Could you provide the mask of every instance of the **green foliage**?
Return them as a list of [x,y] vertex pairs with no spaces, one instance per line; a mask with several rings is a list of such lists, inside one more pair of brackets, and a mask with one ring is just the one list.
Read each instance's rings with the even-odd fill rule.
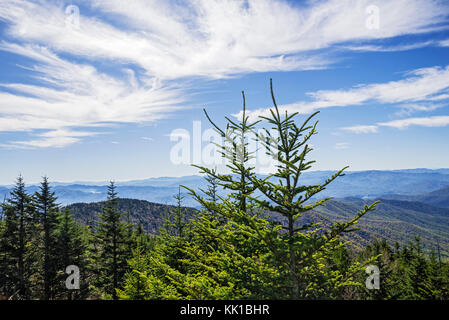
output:
[[[245,108],[245,97],[243,93],[243,110],[241,120],[236,122],[226,117],[228,123],[226,129],[222,130],[206,115],[219,134],[224,138],[225,143],[218,146],[222,156],[226,161],[231,174],[219,174],[214,170],[205,167],[197,166],[206,176],[210,185],[203,196],[196,191],[187,188],[204,209],[191,221],[189,230],[186,234],[163,232],[151,256],[150,269],[159,266],[156,270],[140,269],[130,275],[127,290],[131,290],[129,294],[123,293],[122,297],[132,297],[132,289],[129,285],[137,274],[148,279],[152,276],[176,291],[179,297],[201,299],[246,298],[293,298],[337,298],[344,286],[357,285],[353,275],[362,270],[363,263],[347,260],[338,265],[339,259],[333,259],[336,252],[346,245],[339,238],[345,232],[349,232],[362,216],[374,208],[375,204],[363,208],[355,217],[344,222],[335,223],[326,229],[314,224],[298,224],[299,219],[313,209],[323,204],[327,199],[310,203],[311,198],[321,191],[336,178],[342,175],[343,168],[321,185],[304,186],[299,184],[301,173],[310,168],[313,161],[307,161],[306,156],[311,150],[306,143],[314,135],[317,123],[311,125],[307,124],[316,114],[309,117],[300,127],[293,121],[296,114],[281,116],[272,92],[274,108],[270,118],[262,118],[277,131],[278,137],[273,137],[267,128],[266,135],[256,135],[270,155],[278,160],[277,171],[265,179],[258,178],[248,161],[254,156],[248,150],[249,139],[259,121],[250,123]],[[214,188],[218,185],[229,191],[228,196],[224,198],[216,195]],[[288,222],[269,221],[270,213],[281,214]],[[155,292],[147,282],[146,291]],[[255,191],[264,194],[263,198],[255,196]],[[279,179],[278,183],[270,182],[273,177]],[[166,298],[149,294],[151,298]]]
[[111,181],[108,187],[108,199],[102,213],[99,216],[100,219],[97,234],[96,233],[97,240],[98,252],[96,260],[96,287],[113,299],[117,299],[116,289],[121,285],[121,281],[127,269],[127,259],[129,259],[131,254],[129,243],[132,239],[127,238],[127,233],[129,226],[121,220],[123,215],[118,208],[118,200],[114,182]]
[[42,295],[44,300],[54,299],[56,295],[55,289],[58,284],[58,271],[60,267],[58,259],[59,256],[56,232],[58,225],[58,218],[60,214],[59,208],[56,202],[55,192],[52,192],[47,177],[44,177],[39,190],[33,195],[34,206],[36,209],[37,218],[39,222],[36,236],[38,240],[36,250],[42,259],[39,258],[39,270],[43,271],[37,275],[42,283],[43,291]]
[[39,191],[32,197],[25,192],[25,185],[20,175],[9,199],[2,206],[2,219],[0,231],[0,267],[2,271],[0,278],[0,295],[10,299],[81,299],[87,297],[88,293],[87,281],[78,292],[70,292],[65,287],[65,268],[69,265],[75,265],[79,267],[85,276],[86,259],[85,232],[83,228],[76,223],[68,211],[61,213],[56,203],[56,198],[49,185],[48,180],[44,178]]
[[[352,236],[360,219],[375,208],[377,204],[358,203],[356,212],[345,210],[356,206],[329,201],[330,197],[320,198],[320,194],[336,179],[344,175],[345,168],[339,170],[321,184],[308,185],[303,183],[302,174],[312,167],[310,140],[317,132],[317,121],[313,122],[318,113],[313,113],[298,125],[296,113],[280,112],[270,83],[273,106],[269,116],[252,123],[246,113],[245,96],[240,120],[227,119],[226,129],[221,129],[206,115],[225,143],[216,145],[230,173],[221,174],[215,169],[197,166],[204,175],[209,186],[205,189],[194,190],[185,187],[202,208],[198,211],[182,207],[184,196],[179,188],[176,206],[166,206],[130,199],[119,199],[113,182],[109,185],[107,202],[94,204],[76,204],[61,210],[46,178],[33,198],[26,193],[23,180],[20,176],[10,197],[1,207],[0,232],[0,296],[13,299],[119,299],[136,300],[161,299],[449,299],[449,262],[444,259],[439,245],[428,255],[419,238],[405,246],[392,246],[386,241],[376,241],[368,245],[351,243],[356,237]],[[250,161],[256,155],[249,150],[251,135],[255,136],[269,156],[277,160],[274,172],[263,179],[257,175]],[[69,265],[77,265],[81,272],[81,289],[76,291],[64,289],[65,269]],[[365,266],[375,264],[380,269],[380,289],[365,288]],[[256,133],[257,126],[265,123],[264,133]],[[218,188],[226,190],[225,197],[217,193]],[[444,222],[444,212],[434,212]],[[424,218],[412,216],[418,222]]]
[[[117,201],[119,211],[129,213],[130,222],[135,225],[141,225],[142,231],[148,234],[157,234],[159,230],[164,223],[163,213],[168,211],[173,212],[176,206],[173,206],[150,202],[143,200],[120,198]],[[67,206],[77,222],[84,225],[90,225],[98,222],[99,215],[103,212],[106,202],[85,203],[76,203]],[[192,217],[195,214],[196,210],[189,208],[183,208],[188,218]],[[128,220],[125,216],[123,220]]]
[[380,290],[362,290],[356,298],[363,299],[378,299],[387,300],[394,299],[417,300],[444,300],[449,298],[449,278],[447,274],[449,263],[445,261],[434,251],[429,255],[424,255],[422,244],[418,236],[414,241],[409,243],[409,245],[401,247],[397,244],[393,247],[389,246],[386,241],[376,241],[369,245],[361,252],[359,256],[363,256],[377,254],[377,259],[375,263],[380,268]]
[[[80,273],[85,277],[88,275],[87,260],[87,240],[83,228],[75,222],[74,218],[66,208],[63,213],[59,216],[58,226],[56,230],[57,251],[59,259],[58,266],[63,267],[59,269],[58,277],[59,283],[64,283],[67,276],[63,271],[67,266],[74,265],[80,269]],[[63,299],[72,300],[77,299],[77,300],[86,298],[88,295],[89,289],[86,281],[82,281],[80,291],[67,290],[62,286],[57,286],[58,290],[58,297]]]
[[2,206],[2,214],[3,218],[0,241],[0,267],[1,271],[0,280],[0,290],[3,294],[11,299],[27,299],[31,296],[29,279],[33,276],[32,263],[32,253],[30,246],[34,230],[34,210],[31,204],[32,200],[25,190],[25,185],[22,176],[19,176],[9,198]]
[[[257,176],[248,162],[252,155],[248,152],[246,134],[252,131],[256,123],[248,123],[249,119],[245,112],[245,99],[243,105],[242,120],[238,123],[229,120],[228,128],[240,133],[231,138],[232,147],[229,151],[225,145],[221,146],[222,154],[228,161],[228,166],[234,175],[219,175],[204,167],[198,167],[205,173],[216,178],[223,187],[235,191],[228,199],[222,199],[222,205],[218,206],[197,194],[194,190],[189,190],[208,211],[215,212],[233,222],[235,226],[249,240],[258,241],[262,251],[267,257],[266,264],[278,272],[280,278],[270,290],[280,293],[280,298],[330,298],[340,287],[353,284],[352,274],[362,266],[357,263],[347,269],[346,274],[341,274],[341,270],[331,268],[328,261],[330,255],[344,245],[340,240],[340,235],[350,230],[364,214],[373,209],[375,205],[365,206],[354,218],[342,223],[335,223],[326,230],[315,224],[298,224],[300,218],[329,199],[328,198],[310,203],[311,198],[315,196],[336,178],[343,175],[343,168],[320,185],[300,185],[300,177],[303,172],[309,169],[314,162],[306,160],[308,153],[312,150],[307,143],[316,132],[317,123],[308,124],[317,113],[312,114],[299,127],[295,121],[296,113],[281,115],[276,102],[271,84],[271,92],[274,108],[270,110],[271,117],[261,117],[270,127],[264,127],[265,133],[256,135],[268,154],[277,160],[276,172],[262,179]],[[281,222],[269,223],[262,215],[276,213],[285,217],[286,223]],[[224,138],[228,138],[228,133],[220,129],[212,122],[216,129]],[[246,246],[236,251],[246,254]],[[254,196],[256,189],[263,197]],[[274,129],[278,136],[273,135],[269,129]],[[278,178],[278,183],[273,182],[271,178]]]

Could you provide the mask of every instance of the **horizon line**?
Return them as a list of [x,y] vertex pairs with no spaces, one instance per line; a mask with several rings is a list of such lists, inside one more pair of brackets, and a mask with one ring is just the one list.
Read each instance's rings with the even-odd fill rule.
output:
[[[150,177],[139,179],[115,180],[114,179],[108,180],[82,180],[78,181],[74,180],[68,181],[50,181],[50,185],[53,184],[65,184],[72,185],[81,184],[86,184],[86,183],[95,185],[97,182],[99,186],[103,186],[112,181],[117,184],[117,183],[121,183],[140,182],[153,179],[171,179],[191,177],[203,177],[203,174],[193,174],[191,175],[169,176]],[[350,173],[362,172],[375,171],[399,171],[422,170],[436,171],[439,170],[449,170],[449,167],[445,168],[429,168],[422,167],[418,168],[412,168],[390,169],[376,169],[354,170],[346,170],[343,172]],[[319,172],[338,171],[338,169],[326,169],[324,170],[313,170],[307,171],[304,173]],[[26,183],[27,186],[32,186],[39,185],[41,181],[37,182]],[[0,184],[0,187],[10,187],[16,185],[13,183],[11,184]]]

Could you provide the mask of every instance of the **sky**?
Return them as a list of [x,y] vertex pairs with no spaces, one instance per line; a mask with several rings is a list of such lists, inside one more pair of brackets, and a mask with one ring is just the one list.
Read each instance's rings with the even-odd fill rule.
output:
[[[211,126],[203,114],[203,107],[220,126],[225,124],[224,117],[238,118],[242,109],[241,90],[245,92],[247,110],[251,120],[268,114],[271,103],[269,79],[272,78],[277,102],[281,111],[297,112],[298,123],[319,109],[317,135],[312,138],[314,170],[334,170],[350,165],[349,170],[382,170],[416,168],[448,168],[449,161],[449,2],[432,0],[359,1],[353,0],[307,1],[259,0],[244,1],[222,0],[140,0],[54,1],[0,0],[0,184],[11,184],[20,173],[28,183],[36,183],[46,174],[52,181],[94,181],[143,179],[152,177],[192,175],[198,172],[190,163],[202,163],[201,153],[208,145],[207,133]],[[173,153],[181,142],[191,150],[184,162],[174,160]]]

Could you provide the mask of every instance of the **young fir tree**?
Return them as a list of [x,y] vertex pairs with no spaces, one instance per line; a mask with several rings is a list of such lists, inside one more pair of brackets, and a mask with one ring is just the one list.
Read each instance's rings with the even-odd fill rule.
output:
[[218,187],[218,180],[214,175],[218,174],[217,173],[215,168],[214,170],[212,170],[213,175],[211,175],[207,174],[204,179],[206,180],[207,184],[207,188],[206,190],[200,189],[205,195],[206,200],[215,203],[218,201],[218,193],[217,195]]
[[[344,169],[340,170],[322,184],[310,185],[300,185],[302,172],[310,169],[314,161],[305,160],[311,149],[308,144],[309,139],[316,133],[316,124],[309,125],[310,120],[318,113],[313,114],[305,120],[303,124],[298,126],[294,119],[297,113],[281,115],[275,100],[271,83],[270,84],[274,107],[271,111],[271,117],[261,117],[273,128],[265,128],[266,135],[256,134],[258,139],[266,149],[268,154],[277,160],[277,171],[265,178],[260,178],[254,172],[254,168],[247,164],[252,156],[248,151],[247,135],[252,132],[257,122],[249,123],[249,118],[246,114],[244,99],[241,121],[236,122],[227,118],[228,123],[226,131],[221,129],[205,114],[217,131],[231,146],[220,146],[222,154],[228,161],[227,167],[231,170],[231,175],[220,175],[205,167],[198,166],[202,172],[215,177],[224,188],[232,191],[231,196],[235,201],[223,199],[222,204],[218,205],[205,199],[194,190],[189,189],[192,195],[209,211],[218,213],[235,223],[235,228],[239,228],[241,233],[246,235],[246,240],[255,239],[261,242],[271,257],[267,261],[276,268],[281,279],[278,288],[273,288],[285,298],[317,298],[330,297],[338,291],[341,286],[354,284],[352,275],[361,269],[357,262],[344,274],[326,264],[333,252],[345,245],[340,240],[340,235],[349,230],[366,213],[376,205],[366,206],[352,220],[342,223],[335,223],[327,231],[315,224],[300,224],[300,218],[318,206],[323,205],[328,198],[312,202],[312,197],[316,197],[330,183],[343,174]],[[286,222],[279,221],[274,225],[262,216],[268,212],[285,218]],[[263,198],[254,195],[256,190],[263,194]],[[269,129],[274,129],[278,136],[272,136]],[[237,134],[229,135],[229,129]]]
[[121,221],[123,215],[118,208],[118,199],[115,184],[111,181],[108,187],[107,200],[102,212],[99,216],[100,219],[97,234],[98,250],[99,252],[96,263],[97,269],[97,287],[104,292],[107,296],[111,296],[115,301],[117,298],[116,290],[121,285],[122,279],[126,272],[127,268],[127,260],[130,256],[132,252],[128,252],[127,225]]
[[5,202],[2,206],[3,218],[3,227],[0,234],[0,267],[1,271],[0,280],[0,291],[7,297],[11,299],[27,299],[31,298],[30,279],[34,272],[30,254],[29,243],[32,239],[33,229],[33,209],[31,205],[31,197],[27,194],[22,176],[19,176],[9,198]]
[[174,210],[172,210],[170,220],[171,220],[169,223],[175,235],[179,236],[180,238],[184,237],[186,225],[187,225],[186,210],[183,208],[182,203],[185,196],[182,196],[180,186],[178,189],[178,194],[175,195],[174,198],[176,201],[176,206]]
[[39,222],[40,238],[38,251],[41,252],[41,256],[40,269],[43,276],[42,283],[43,287],[42,294],[42,299],[47,300],[54,299],[56,294],[55,289],[58,285],[58,271],[60,271],[61,266],[58,264],[59,260],[59,253],[57,249],[58,245],[57,243],[56,232],[58,225],[58,219],[60,211],[55,194],[51,189],[47,177],[43,177],[39,190],[33,195],[33,200]]
[[126,251],[128,255],[128,258],[130,258],[132,254],[132,252],[137,246],[137,233],[132,222],[130,211],[126,211],[123,215],[124,216],[125,238],[127,248]]
[[[137,276],[144,275],[146,284],[144,292],[146,298],[160,299],[178,297],[193,299],[230,299],[263,297],[265,298],[276,297],[276,292],[270,290],[276,280],[276,272],[261,261],[265,251],[262,244],[256,239],[249,237],[235,227],[235,222],[227,219],[222,216],[217,218],[213,210],[203,210],[189,224],[189,232],[182,237],[171,231],[177,229],[172,227],[172,223],[168,223],[161,234],[157,243],[155,251],[150,253],[151,264],[142,263],[142,257],[133,261],[134,267],[147,269],[135,269],[133,274],[128,279],[123,298],[130,298],[137,290],[132,284],[141,283]],[[252,125],[246,121],[242,123],[235,123],[227,128],[227,132],[221,132],[230,147],[223,148],[223,156],[228,157],[233,161],[233,170],[237,178],[231,175],[224,176],[226,183],[220,183],[230,191],[228,205],[232,204],[232,210],[247,209],[250,205],[243,194],[251,194],[250,182],[246,174],[247,169],[241,160],[250,158],[247,148],[247,139],[246,135]],[[207,199],[214,205],[223,206],[217,202],[218,194],[206,192]],[[239,134],[240,127],[244,131],[244,135]],[[218,181],[214,176],[210,175],[211,180]]]

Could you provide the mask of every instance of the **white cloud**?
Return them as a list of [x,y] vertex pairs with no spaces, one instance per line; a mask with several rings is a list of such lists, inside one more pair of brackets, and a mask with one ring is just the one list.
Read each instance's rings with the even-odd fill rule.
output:
[[406,104],[398,106],[401,110],[395,113],[395,114],[399,116],[408,116],[416,112],[429,112],[437,109],[446,106],[445,104],[435,104],[422,103],[418,104]]
[[449,116],[433,116],[431,117],[410,118],[378,123],[379,126],[384,126],[396,128],[400,129],[404,129],[410,126],[438,127],[441,127],[449,125]]
[[345,127],[341,128],[342,130],[352,132],[357,134],[366,133],[376,133],[378,128],[377,126],[373,125],[356,125],[358,126]]
[[[449,7],[440,1],[418,0],[377,1],[381,16],[380,29],[366,28],[366,8],[373,3],[369,0],[333,0],[307,3],[302,5],[272,0],[227,1],[215,0],[176,1],[148,0],[124,1],[120,0],[78,1],[91,9],[80,13],[79,28],[67,26],[66,7],[59,1],[0,0],[0,19],[6,23],[6,35],[17,43],[2,42],[0,48],[35,60],[37,64],[29,69],[40,84],[0,83],[6,91],[0,93],[0,131],[69,130],[78,127],[103,126],[109,123],[154,121],[165,117],[184,101],[186,90],[181,89],[183,78],[201,77],[209,79],[228,77],[238,74],[255,72],[303,70],[324,68],[335,61],[329,53],[317,54],[317,50],[328,49],[335,45],[372,44],[375,40],[439,30],[449,11]],[[287,107],[304,112],[337,105],[355,105],[374,99],[391,101],[400,100],[409,92],[413,101],[430,94],[429,83],[420,83],[420,78],[434,81],[435,91],[444,86],[448,70],[428,68],[412,74],[413,81],[399,85],[394,90],[388,91],[394,82],[383,88],[367,86],[347,91],[321,91],[309,94],[317,101],[293,104]],[[79,141],[75,135],[55,138],[43,137],[39,140],[23,141],[17,144],[40,146],[61,146]],[[100,62],[114,63],[115,69],[110,75],[92,66]],[[377,46],[378,52],[385,49],[381,46]]]
[[17,148],[45,148],[52,147],[61,148],[80,141],[79,137],[83,137],[92,135],[97,133],[89,132],[76,132],[65,130],[55,130],[36,135],[40,138],[28,141],[13,141],[8,144],[2,146]]
[[444,68],[438,67],[422,68],[406,73],[408,77],[402,80],[394,81],[383,83],[364,85],[360,85],[349,90],[325,90],[308,94],[322,105],[321,107],[332,106],[358,105],[373,100],[383,103],[398,103],[406,101],[419,101],[438,97],[438,94],[449,89],[449,65]]
[[426,41],[424,42],[420,42],[408,44],[394,45],[389,46],[381,45],[359,45],[343,46],[344,50],[345,49],[364,52],[362,51],[373,52],[387,52],[402,51],[406,51],[425,47],[430,46],[437,44],[435,41]]
[[154,139],[150,137],[142,137],[143,140],[148,141],[153,141]]
[[335,149],[339,150],[343,149],[347,149],[349,147],[349,143],[345,142],[338,142],[340,143],[336,143],[334,147]]
[[[316,110],[333,107],[355,106],[365,104],[369,102],[375,102],[383,104],[408,103],[443,100],[448,98],[449,84],[449,66],[443,67],[436,66],[434,67],[424,68],[411,71],[405,74],[405,78],[401,80],[384,83],[368,84],[360,84],[348,90],[323,90],[306,93],[314,100],[310,101],[303,101],[280,106],[280,111],[298,112],[304,114],[310,113]],[[260,109],[247,112],[252,119],[256,119],[259,116],[265,116],[269,115],[269,109]],[[427,111],[434,110],[429,105],[427,109],[421,108],[421,111]],[[241,117],[241,113],[237,115]]]
[[449,46],[449,39],[441,41],[440,40],[439,45],[445,47]]
[[429,117],[419,117],[403,119],[389,121],[387,122],[380,122],[375,125],[360,125],[348,127],[341,128],[341,130],[352,132],[357,134],[362,133],[377,133],[379,126],[396,128],[399,129],[405,129],[411,126],[436,127],[443,127],[449,125],[449,116],[433,116]]
[[[35,77],[48,86],[30,85],[10,83],[0,85],[14,92],[0,92],[0,131],[30,131],[38,129],[58,129],[83,126],[104,126],[110,123],[131,123],[149,121],[154,121],[163,117],[169,112],[177,109],[176,105],[182,101],[180,94],[181,90],[175,87],[146,84],[139,85],[135,82],[130,82],[126,79],[118,79],[100,72],[90,65],[76,64],[62,59],[49,50],[40,46],[11,44],[2,42],[0,49],[16,52],[36,60],[37,64],[31,68]],[[76,139],[65,139],[66,145],[71,141],[76,142]],[[40,146],[33,140],[32,145]],[[40,145],[47,146],[47,142]]]
[[[322,67],[330,62],[327,58],[305,55],[307,51],[327,48],[338,43],[389,38],[409,34],[417,34],[441,29],[437,24],[445,21],[445,16],[449,11],[449,7],[440,1],[418,0],[376,1],[381,19],[380,29],[372,29],[365,27],[368,16],[366,9],[373,2],[369,0],[331,0],[295,6],[284,1],[262,0],[237,1],[197,0],[180,5],[178,1],[157,1],[137,0],[125,2],[121,0],[100,0],[89,3],[97,14],[94,18],[81,12],[78,28],[67,28],[64,7],[52,1],[35,3],[23,0],[3,0],[0,6],[0,17],[9,22],[9,34],[17,38],[42,44],[51,47],[55,50],[94,59],[105,58],[134,63],[144,68],[146,72],[159,78],[172,79],[189,76],[223,77],[234,73],[279,70],[298,70]],[[108,15],[108,20],[120,21],[120,28],[99,19],[103,15]]]

